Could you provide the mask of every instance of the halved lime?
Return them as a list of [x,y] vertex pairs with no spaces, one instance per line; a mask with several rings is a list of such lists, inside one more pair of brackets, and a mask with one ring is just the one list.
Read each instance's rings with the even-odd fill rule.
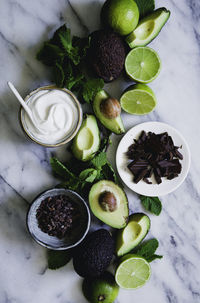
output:
[[139,256],[131,254],[128,254],[121,258],[121,262],[116,271],[115,278],[116,282],[121,288],[128,289],[134,289],[138,288],[142,286],[149,280],[151,273],[151,269],[149,263],[143,258]]
[[156,105],[156,98],[154,93],[151,88],[144,84],[136,84],[131,86],[123,93],[123,94],[120,99],[121,106],[123,110],[131,114],[142,115],[150,113],[155,107]]
[[160,71],[161,66],[161,62],[159,57],[157,53],[151,48],[147,47],[137,47],[130,51],[127,56],[125,62],[125,68],[126,72],[131,78],[137,82],[144,83],[148,83],[154,80],[158,75]]

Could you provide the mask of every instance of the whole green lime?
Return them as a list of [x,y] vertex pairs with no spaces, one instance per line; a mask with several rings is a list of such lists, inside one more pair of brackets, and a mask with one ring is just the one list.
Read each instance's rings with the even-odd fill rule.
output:
[[121,35],[127,35],[136,28],[137,25],[139,20],[139,10],[137,4],[133,1],[135,0],[107,0],[104,4],[101,11],[101,19],[103,24],[108,27],[111,27],[113,30]]
[[116,284],[114,276],[110,273],[109,272],[105,272],[102,276],[95,278],[86,278],[83,280],[82,289],[84,295],[87,300],[91,303],[113,303],[118,295],[119,290],[119,286]]

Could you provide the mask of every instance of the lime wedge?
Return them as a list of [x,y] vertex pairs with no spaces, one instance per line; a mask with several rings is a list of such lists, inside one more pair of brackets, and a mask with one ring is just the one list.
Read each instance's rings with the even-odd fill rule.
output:
[[138,288],[142,286],[149,280],[151,272],[150,266],[148,262],[143,258],[139,256],[131,254],[128,254],[121,258],[121,262],[116,271],[115,278],[116,282],[121,288],[128,289],[134,289]]
[[156,98],[154,93],[151,88],[144,84],[136,84],[134,85],[129,87],[123,94],[120,99],[121,106],[123,110],[131,114],[140,115],[148,114],[149,113],[155,108],[156,104]]
[[130,78],[131,78],[137,82],[144,83],[148,83],[154,80],[158,75],[160,71],[161,66],[161,62],[159,57],[157,53],[152,49],[148,47],[137,47],[130,51],[127,56],[125,62],[125,66],[126,72]]

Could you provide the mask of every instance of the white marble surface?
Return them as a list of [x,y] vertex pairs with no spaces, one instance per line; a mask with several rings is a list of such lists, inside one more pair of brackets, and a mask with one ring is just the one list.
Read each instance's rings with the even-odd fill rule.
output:
[[[19,105],[8,89],[5,81],[11,80],[24,96],[32,89],[50,82],[50,75],[48,69],[35,59],[36,52],[44,39],[48,37],[52,31],[65,22],[70,26],[75,34],[84,35],[99,28],[99,13],[102,1],[84,0],[59,1],[45,0],[0,0],[0,7],[0,303],[86,303],[81,291],[81,279],[73,271],[71,263],[57,271],[48,270],[44,249],[33,242],[26,231],[25,218],[28,205],[36,194],[59,182],[52,177],[48,159],[53,151],[63,161],[67,158],[66,147],[55,150],[46,149],[30,142],[23,134],[19,126],[17,118]],[[163,206],[162,214],[158,217],[151,215],[152,225],[149,237],[153,236],[159,239],[160,245],[158,253],[163,254],[164,259],[152,262],[152,277],[146,286],[135,291],[127,291],[121,290],[116,302],[121,303],[141,302],[146,303],[196,303],[200,301],[200,186],[199,127],[200,103],[199,93],[200,79],[200,5],[199,0],[166,1],[156,0],[157,7],[165,5],[171,10],[171,18],[159,36],[151,45],[160,55],[162,62],[162,71],[158,78],[150,85],[155,91],[158,101],[157,109],[151,114],[143,117],[135,117],[123,113],[124,122],[127,129],[140,122],[154,120],[171,124],[183,134],[190,146],[192,157],[192,163],[189,175],[183,185],[173,193],[162,198]],[[119,80],[109,86],[108,90],[119,98],[123,88],[129,84]],[[141,206],[137,196],[127,190],[132,211],[142,211]],[[109,156],[113,161],[116,146],[119,138],[115,137],[113,145],[109,151]]]

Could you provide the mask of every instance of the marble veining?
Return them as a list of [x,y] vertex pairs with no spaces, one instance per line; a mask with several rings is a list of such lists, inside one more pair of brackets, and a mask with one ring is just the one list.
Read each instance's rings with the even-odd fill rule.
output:
[[[36,60],[35,55],[44,40],[51,36],[54,30],[66,22],[71,28],[73,34],[84,36],[100,27],[99,11],[104,0],[39,0],[35,1],[25,0],[0,0],[0,170],[0,303],[86,303],[81,291],[81,279],[73,270],[72,263],[56,271],[47,269],[46,250],[35,243],[28,234],[25,221],[28,205],[38,193],[54,186],[59,182],[51,174],[49,159],[53,154],[65,162],[68,157],[68,152],[66,146],[56,149],[46,149],[31,142],[25,137],[18,123],[19,105],[8,89],[6,81],[12,81],[24,97],[33,89],[52,82],[49,69]],[[170,19],[159,36],[150,44],[159,54],[162,61],[162,69],[158,78],[150,84],[156,94],[158,103],[155,111],[147,116],[140,117],[123,114],[123,119],[127,130],[137,123],[148,121],[161,121],[170,124],[182,132],[189,144],[192,156],[191,169],[185,182],[173,193],[162,198],[163,210],[159,217],[150,215],[152,224],[148,238],[156,237],[160,243],[158,253],[164,255],[163,259],[152,263],[152,278],[143,288],[133,291],[120,290],[116,303],[130,303],[134,302],[151,303],[200,303],[200,200],[199,173],[200,169],[199,144],[200,131],[199,122],[200,105],[199,98],[200,58],[200,4],[199,0],[166,1],[156,0],[157,7],[165,6],[172,11]],[[110,85],[106,85],[106,89],[117,98],[130,83],[121,78]],[[137,195],[126,188],[131,211],[143,211]],[[108,156],[115,168],[114,155],[120,137],[113,136],[113,143],[108,152]],[[99,220],[94,220],[93,228],[99,224]]]

